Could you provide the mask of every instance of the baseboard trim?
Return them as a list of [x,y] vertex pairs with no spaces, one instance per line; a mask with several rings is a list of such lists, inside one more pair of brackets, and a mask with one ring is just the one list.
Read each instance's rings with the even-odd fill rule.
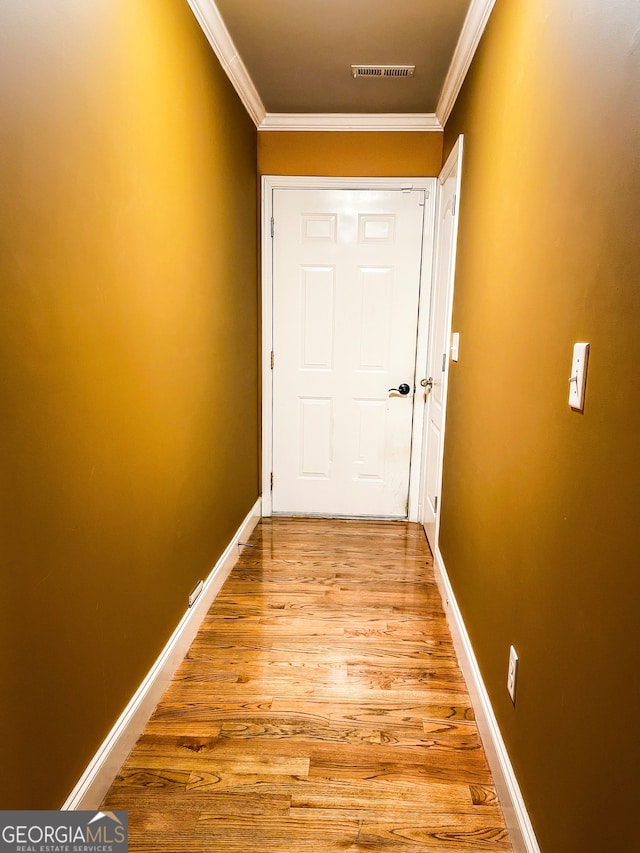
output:
[[206,580],[204,587],[193,606],[187,610],[162,652],[96,753],[63,805],[62,810],[97,809],[107,793],[116,776],[137,740],[193,640],[206,614],[238,558],[240,545],[248,539],[261,517],[261,499],[259,498],[246,517]]
[[478,726],[498,794],[514,853],[540,853],[540,849],[504,742],[459,607],[448,576],[440,550],[436,547],[434,555],[434,569],[461,668],[469,690]]

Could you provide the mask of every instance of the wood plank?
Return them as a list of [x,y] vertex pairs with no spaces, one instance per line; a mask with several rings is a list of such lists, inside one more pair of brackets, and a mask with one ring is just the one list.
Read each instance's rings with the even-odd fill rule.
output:
[[505,828],[500,820],[494,825],[489,825],[483,820],[473,820],[465,818],[457,822],[442,820],[434,826],[432,819],[422,824],[419,819],[409,823],[385,822],[371,825],[366,821],[362,827],[357,841],[362,845],[383,846],[386,851],[389,844],[398,844],[411,845],[424,853],[450,853],[454,848],[457,853],[467,851],[474,853],[495,853],[512,850]]
[[[421,701],[415,702],[412,697],[403,701],[394,690],[375,698],[370,695],[373,691],[368,691],[365,699],[357,702],[350,697],[345,700],[335,700],[307,698],[295,703],[296,710],[308,713],[324,711],[332,723],[384,726],[395,730],[408,727],[421,729],[423,720],[427,718],[434,719],[464,721],[473,724],[474,714],[466,693],[456,696],[435,693],[420,697]],[[271,709],[275,712],[280,713],[292,704],[287,700],[276,697],[272,700]],[[459,700],[459,704],[449,704],[450,699]]]
[[[454,760],[451,755],[433,750],[428,757],[414,754],[411,759],[398,756],[397,761],[392,757],[377,758],[377,756],[355,757],[351,750],[346,758],[313,756],[309,771],[309,777],[313,779],[325,779],[331,781],[387,780],[405,782],[418,785],[426,781],[446,781],[450,778],[451,766]],[[459,755],[455,758],[456,770],[456,779],[473,784],[491,784],[491,777],[487,767],[478,762],[463,761]]]

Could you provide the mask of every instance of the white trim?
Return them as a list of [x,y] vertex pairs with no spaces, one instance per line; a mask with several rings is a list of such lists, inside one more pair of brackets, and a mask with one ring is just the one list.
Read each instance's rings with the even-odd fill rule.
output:
[[[422,254],[419,315],[416,362],[416,378],[419,365],[426,363],[428,338],[429,307],[433,257],[433,233],[437,179],[421,177],[407,178],[344,178],[293,176],[267,176],[262,177],[262,417],[262,452],[263,516],[268,517],[272,514],[270,483],[273,456],[271,352],[273,348],[273,242],[271,238],[271,221],[273,209],[273,190],[281,188],[315,189],[400,190],[408,188],[426,191]],[[422,462],[421,456],[424,408],[415,400],[412,432],[412,452],[409,489],[408,520],[417,522]]]
[[283,188],[317,189],[394,190],[400,190],[409,188],[418,189],[433,190],[437,179],[425,177],[352,177],[307,176],[293,176],[265,175],[262,179],[263,191],[268,187],[269,192],[274,189]]
[[188,609],[158,658],[96,753],[62,807],[62,810],[97,809],[101,803],[182,660],[198,630],[203,619],[235,563],[239,553],[238,548],[251,534],[261,515],[261,499],[257,500],[208,577],[196,603]]
[[258,126],[259,131],[415,131],[419,132],[432,131],[442,131],[443,126],[434,113],[379,113],[367,114],[327,113],[323,114],[301,113],[267,113]]
[[444,127],[454,106],[494,6],[496,0],[472,0],[446,77],[436,110],[435,114],[440,124]]
[[271,355],[273,351],[273,266],[272,262],[273,248],[271,233],[272,201],[273,179],[263,175],[261,183],[261,261],[262,273],[261,277],[262,351],[262,399],[261,404],[262,448],[262,515],[269,518],[272,514],[272,461],[273,457],[272,420],[273,393],[272,380]]
[[187,0],[196,18],[227,75],[232,83],[243,104],[257,127],[261,124],[266,114],[265,107],[255,86],[241,58],[218,10],[214,0]]
[[434,551],[434,569],[457,654],[476,715],[476,720],[495,785],[514,853],[541,853],[519,785],[485,686],[471,642],[446,570],[440,549],[436,547]]

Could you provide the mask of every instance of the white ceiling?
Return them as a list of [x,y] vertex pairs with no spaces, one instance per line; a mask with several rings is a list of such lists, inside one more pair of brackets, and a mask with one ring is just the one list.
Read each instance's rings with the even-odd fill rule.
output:
[[[441,130],[450,113],[492,9],[496,0],[345,0],[268,0],[188,0],[191,8],[257,127],[264,130],[327,130],[356,129]],[[350,64],[416,64],[414,78],[386,79],[353,79]]]

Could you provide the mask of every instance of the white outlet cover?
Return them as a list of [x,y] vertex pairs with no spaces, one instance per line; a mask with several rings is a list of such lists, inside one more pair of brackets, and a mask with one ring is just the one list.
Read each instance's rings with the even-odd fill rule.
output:
[[453,362],[458,362],[459,358],[459,340],[460,336],[458,332],[453,332],[451,338],[451,357]]
[[188,601],[188,606],[191,608],[201,593],[204,587],[204,583],[201,579],[196,585],[193,591],[189,596]]
[[519,660],[517,653],[513,645],[509,649],[509,659],[507,681],[507,689],[514,705],[515,705],[515,701],[517,685],[518,668]]

